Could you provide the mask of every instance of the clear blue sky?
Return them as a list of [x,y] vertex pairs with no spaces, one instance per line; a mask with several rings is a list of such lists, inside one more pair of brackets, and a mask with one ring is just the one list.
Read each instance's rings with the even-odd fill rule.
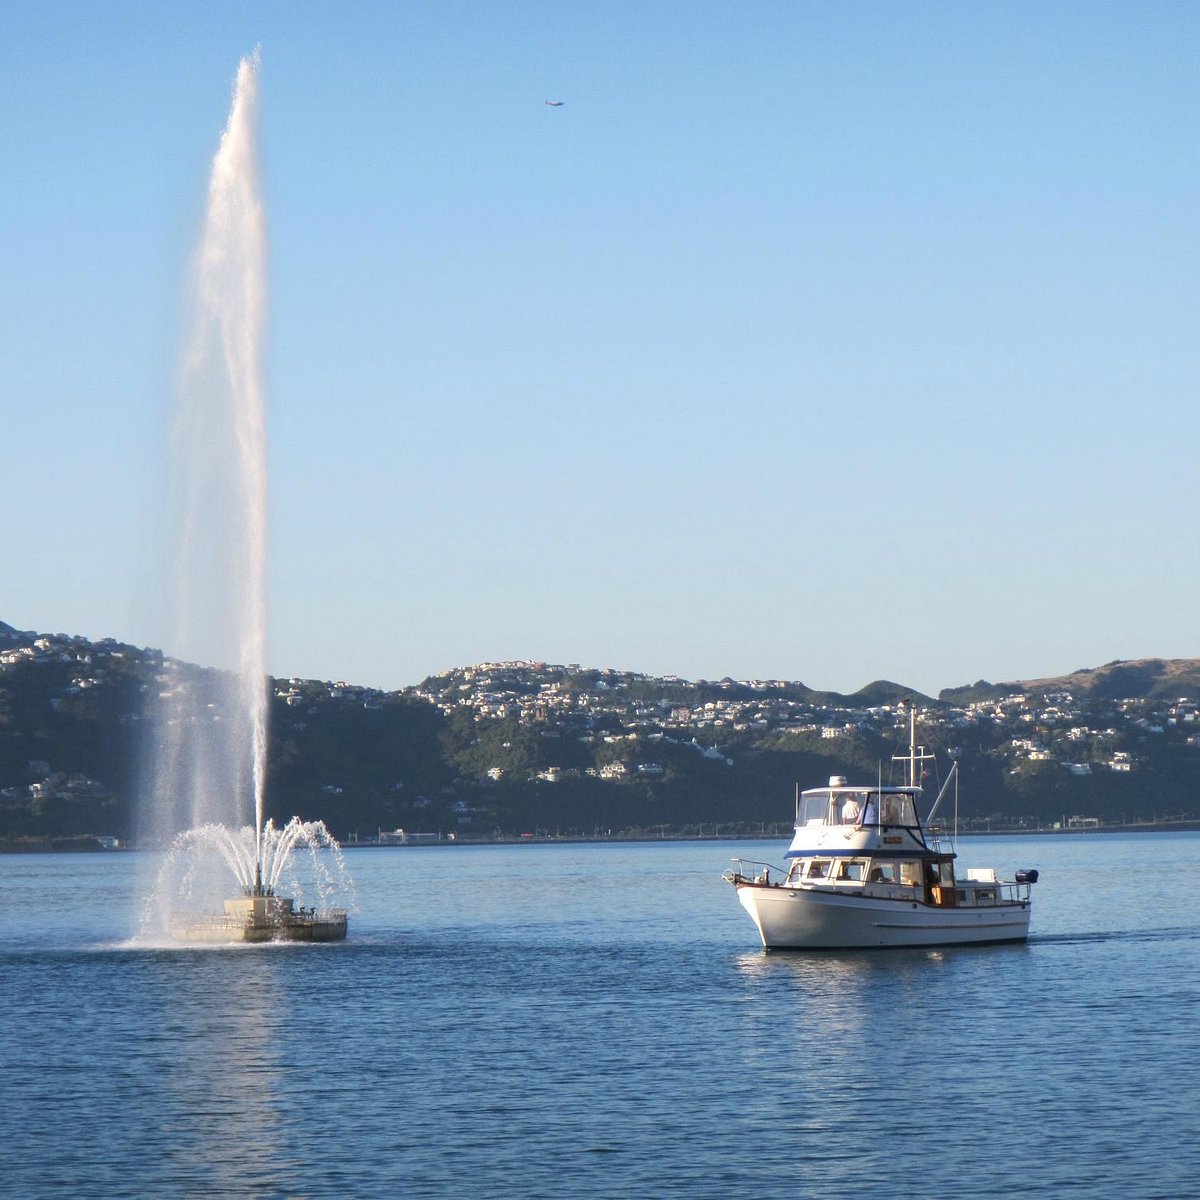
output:
[[1121,658],[1199,654],[1196,466],[1200,247],[1200,7],[1183,3],[478,3],[16,3],[6,6],[0,48],[0,330],[4,463],[0,619],[20,627],[165,646],[163,477],[187,264],[239,57],[261,44],[263,153],[270,237],[271,670],[399,688],[440,669],[487,659],[526,658],[702,677],[783,677],[846,692],[882,676],[923,689],[1065,671]]

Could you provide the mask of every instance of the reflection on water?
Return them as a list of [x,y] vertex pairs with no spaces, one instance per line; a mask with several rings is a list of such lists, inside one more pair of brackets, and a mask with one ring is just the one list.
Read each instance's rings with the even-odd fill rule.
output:
[[[162,1095],[164,1151],[172,1157],[177,1178],[194,1181],[198,1191],[207,1189],[232,1195],[292,1190],[291,1156],[284,1153],[289,1127],[280,1042],[290,1026],[288,991],[279,985],[277,947],[241,947],[212,954],[179,955],[174,973],[176,987],[159,995],[167,1007],[157,1015],[173,1051],[165,1057]],[[297,1027],[292,1036],[311,1036],[313,1032]]]

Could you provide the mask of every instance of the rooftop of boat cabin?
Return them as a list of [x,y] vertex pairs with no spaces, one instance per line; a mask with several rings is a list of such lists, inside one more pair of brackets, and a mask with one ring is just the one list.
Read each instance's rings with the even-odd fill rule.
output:
[[806,789],[801,793],[801,797],[827,797],[849,794],[860,795],[891,795],[910,794],[914,796],[924,793],[920,785],[850,785],[846,776],[836,775],[829,778],[828,786]]
[[924,789],[918,785],[877,786],[873,785],[857,785],[839,784],[809,789],[805,789],[800,795],[805,796],[825,796],[850,794],[877,795],[898,795],[902,794],[919,795],[923,794]]

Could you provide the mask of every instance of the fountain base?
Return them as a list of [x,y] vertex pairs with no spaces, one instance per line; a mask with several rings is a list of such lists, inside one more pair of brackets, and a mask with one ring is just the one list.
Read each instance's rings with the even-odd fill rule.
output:
[[346,939],[348,923],[346,910],[338,909],[323,910],[295,908],[293,898],[258,894],[224,900],[224,913],[177,920],[171,923],[171,934],[177,941],[203,944],[256,943],[276,941],[330,942]]

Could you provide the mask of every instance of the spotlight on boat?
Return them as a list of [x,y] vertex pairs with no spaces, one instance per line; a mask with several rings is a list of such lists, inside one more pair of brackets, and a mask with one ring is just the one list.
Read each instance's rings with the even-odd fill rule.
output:
[[1038,882],[1039,872],[1037,869],[1022,869],[1015,872],[1015,881],[1019,884],[1034,884]]

